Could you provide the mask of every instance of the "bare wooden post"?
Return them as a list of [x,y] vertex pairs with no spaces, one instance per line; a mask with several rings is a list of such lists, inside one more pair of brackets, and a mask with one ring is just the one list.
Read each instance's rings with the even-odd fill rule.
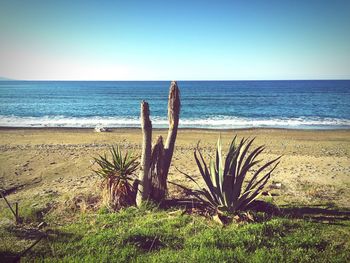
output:
[[149,106],[147,102],[143,101],[141,103],[141,125],[143,137],[142,147],[141,162],[141,169],[139,177],[139,183],[137,191],[136,199],[136,203],[138,206],[142,204],[141,203],[149,198],[151,185],[150,173],[151,155],[152,131],[152,124],[149,117],[150,113],[149,112]]

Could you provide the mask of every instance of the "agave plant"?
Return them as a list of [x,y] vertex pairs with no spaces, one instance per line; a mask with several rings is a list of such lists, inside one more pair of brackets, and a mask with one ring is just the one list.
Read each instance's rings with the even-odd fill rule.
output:
[[107,194],[107,201],[110,206],[115,210],[125,206],[133,205],[135,202],[135,195],[136,193],[132,183],[135,178],[134,174],[140,164],[136,161],[138,157],[134,157],[132,153],[128,152],[128,151],[123,155],[119,146],[113,147],[109,150],[113,159],[109,161],[106,155],[102,156],[100,154],[98,158],[94,158],[95,162],[99,165],[99,169],[93,171],[103,179],[102,185],[106,188]]
[[[219,212],[224,212],[233,213],[237,211],[243,210],[253,201],[261,195],[263,187],[266,185],[273,171],[279,163],[281,156],[260,166],[253,172],[252,170],[262,161],[256,159],[264,151],[264,146],[260,146],[250,151],[254,139],[242,139],[236,147],[236,136],[232,141],[225,159],[223,160],[221,139],[219,138],[217,143],[216,156],[215,160],[210,160],[209,166],[205,161],[198,145],[194,153],[195,159],[201,175],[205,182],[206,186],[205,188],[200,187],[197,181],[192,177],[186,174],[184,175],[194,182],[198,186],[199,190],[194,190],[186,188],[193,195],[202,202]],[[247,182],[244,181],[249,173],[251,176]]]

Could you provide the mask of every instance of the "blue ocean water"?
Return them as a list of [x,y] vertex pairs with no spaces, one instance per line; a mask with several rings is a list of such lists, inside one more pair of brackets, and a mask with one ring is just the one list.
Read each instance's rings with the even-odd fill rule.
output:
[[[310,129],[327,129],[350,128],[350,80],[323,80],[321,81],[179,81],[178,85],[181,92],[181,114],[180,127],[225,129],[232,128],[267,127]],[[165,81],[15,81],[0,81],[0,126],[25,127],[93,127],[100,125],[111,127],[139,127],[140,100],[147,100],[150,105],[152,122],[154,127],[167,127],[167,101],[170,82]]]

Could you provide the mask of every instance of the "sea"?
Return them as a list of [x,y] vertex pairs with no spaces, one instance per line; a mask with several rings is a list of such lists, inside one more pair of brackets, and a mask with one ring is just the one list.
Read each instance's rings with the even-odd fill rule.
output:
[[[181,97],[181,103],[180,128],[230,129],[263,127],[268,128],[313,129],[350,129],[350,80],[311,80],[287,81],[178,81]],[[145,99],[150,105],[152,125],[156,128],[167,128],[167,104],[170,81],[0,81],[0,127],[67,127],[90,128],[100,126],[112,128],[123,127],[140,127],[140,102]]]

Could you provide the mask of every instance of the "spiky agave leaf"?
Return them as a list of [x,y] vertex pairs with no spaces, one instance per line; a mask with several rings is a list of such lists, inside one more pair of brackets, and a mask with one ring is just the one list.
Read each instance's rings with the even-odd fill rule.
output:
[[[236,136],[231,143],[225,161],[223,161],[221,140],[219,136],[217,145],[215,161],[211,160],[208,166],[205,161],[198,146],[194,152],[194,156],[201,175],[206,185],[206,188],[200,188],[196,180],[190,176],[186,174],[186,177],[195,182],[199,189],[189,191],[200,200],[210,204],[210,206],[222,209],[226,211],[233,212],[240,210],[244,210],[252,201],[259,197],[263,188],[268,181],[272,173],[279,163],[278,160],[282,157],[279,157],[261,166],[253,175],[244,190],[243,184],[249,171],[262,161],[255,159],[264,151],[264,146],[260,146],[252,150],[250,150],[255,139],[241,139],[237,146],[235,144]],[[259,175],[266,170],[269,170],[262,176]]]
[[190,180],[195,183],[198,188],[199,189],[194,190],[178,184],[173,182],[168,182],[177,186],[178,186],[183,189],[188,193],[193,195],[194,196],[202,202],[211,207],[214,208],[221,205],[221,203],[217,201],[209,191],[205,188],[201,187],[195,179],[189,175],[183,172],[176,168],[178,171],[184,175]]
[[[215,203],[220,204],[220,202],[217,197],[218,196],[217,189],[214,185],[211,178],[211,174],[209,171],[207,164],[206,164],[202,155],[199,149],[197,149],[194,153],[194,156],[198,167],[202,177],[204,180],[206,184],[211,196]],[[198,157],[197,156],[197,150],[201,159],[200,161]]]

